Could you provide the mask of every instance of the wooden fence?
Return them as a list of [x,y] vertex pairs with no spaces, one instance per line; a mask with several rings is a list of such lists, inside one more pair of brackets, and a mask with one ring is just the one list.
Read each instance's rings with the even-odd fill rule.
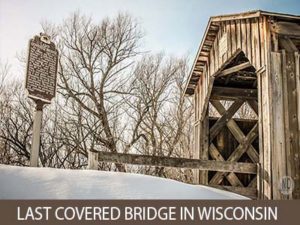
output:
[[[181,168],[192,169],[196,169],[202,171],[216,171],[226,173],[231,173],[258,174],[259,168],[257,164],[251,163],[246,163],[226,161],[202,160],[197,159],[181,158],[169,157],[153,156],[137,154],[114,153],[112,152],[101,152],[93,150],[89,152],[89,169],[98,169],[98,162],[107,162],[128,164],[139,165],[143,165],[163,167]],[[221,189],[234,192],[254,199],[257,198],[257,193],[256,188],[240,187],[234,187],[218,185],[209,185]]]

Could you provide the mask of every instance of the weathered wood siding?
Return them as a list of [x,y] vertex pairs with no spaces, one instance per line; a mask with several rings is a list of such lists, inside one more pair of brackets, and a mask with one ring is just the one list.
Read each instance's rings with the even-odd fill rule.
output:
[[[199,156],[200,159],[207,159],[208,155],[209,141],[207,135],[205,139],[203,127],[207,127],[205,120],[208,116],[208,108],[209,100],[214,81],[214,75],[223,68],[227,61],[233,57],[237,52],[239,50],[243,51],[246,56],[254,67],[258,70],[265,66],[266,58],[267,57],[265,53],[268,41],[266,32],[267,26],[267,18],[263,16],[259,18],[250,18],[238,20],[224,21],[214,24],[219,26],[216,37],[212,43],[212,46],[209,53],[209,58],[204,68],[203,75],[201,76],[195,89],[195,156]],[[220,40],[225,37],[227,48],[226,54],[220,55]],[[200,181],[206,183],[207,179],[203,178],[208,174],[202,171],[200,174]]]
[[264,17],[259,20],[263,22],[261,26],[261,37],[263,37],[261,46],[265,46],[261,48],[264,53],[265,57],[263,56],[265,69],[259,70],[257,74],[258,84],[258,88],[259,126],[259,137],[260,159],[259,159],[261,171],[260,172],[260,177],[259,196],[262,199],[272,199],[272,176],[271,145],[273,138],[272,134],[273,124],[271,124],[272,112],[272,103],[271,80],[270,72],[271,68],[271,37],[270,26],[268,22],[267,23],[268,17]]
[[[212,46],[203,48],[200,54],[200,62],[206,61],[195,89],[195,139],[196,143],[195,150],[200,159],[206,159],[211,150],[209,144],[209,135],[207,131],[206,119],[208,118],[208,107],[216,74],[220,74],[232,59],[241,51],[243,52],[257,72],[257,78],[259,147],[259,179],[257,183],[259,190],[259,198],[266,199],[300,199],[300,84],[299,41],[292,43],[291,39],[300,36],[299,19],[295,21],[289,19],[283,20],[271,16],[261,15],[257,17],[233,18],[229,20],[215,20],[209,25],[214,27],[208,32],[204,44]],[[282,194],[279,189],[280,182],[283,176],[290,176],[294,180],[295,188],[293,194],[287,196]],[[207,182],[205,178],[206,174],[203,171],[199,182]]]
[[[272,125],[272,130],[271,155],[272,185],[273,187],[271,195],[272,199],[296,199],[300,197],[300,157],[299,159],[300,151],[299,113],[299,109],[298,107],[300,95],[299,82],[299,60],[298,53],[287,53],[283,50],[282,52],[271,52],[271,76],[272,106],[272,112],[270,122]],[[283,195],[279,188],[281,180],[284,176],[288,176],[292,178],[295,185],[293,194],[287,195]]]
[[[266,48],[270,38],[267,33],[268,26],[267,17],[263,16],[259,18],[251,18],[220,22],[215,25],[220,26],[209,53],[209,59],[204,69],[203,74],[200,78],[197,86],[202,86],[195,91],[195,98],[197,98],[199,109],[196,116],[196,121],[204,118],[205,113],[204,113],[208,106],[209,97],[214,79],[213,75],[224,66],[225,63],[236,53],[238,49],[242,50],[256,70],[259,70],[266,65]],[[224,55],[220,55],[219,48],[220,50],[220,41],[225,35],[227,42],[227,50]]]

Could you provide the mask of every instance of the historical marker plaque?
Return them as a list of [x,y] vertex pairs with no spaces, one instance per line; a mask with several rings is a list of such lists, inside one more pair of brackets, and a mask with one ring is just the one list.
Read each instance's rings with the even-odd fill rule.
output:
[[58,58],[58,52],[53,42],[49,41],[49,37],[41,35],[42,36],[36,36],[30,40],[29,45],[29,49],[27,66],[26,81],[26,88],[29,94],[29,97],[35,100],[40,100],[46,103],[50,103],[52,98],[55,97],[56,89],[57,72]]

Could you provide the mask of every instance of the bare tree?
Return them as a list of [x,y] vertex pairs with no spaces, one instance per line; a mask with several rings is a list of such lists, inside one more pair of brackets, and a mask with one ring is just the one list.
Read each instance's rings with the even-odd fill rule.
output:
[[[192,157],[191,147],[192,145],[191,135],[192,126],[190,126],[192,111],[191,102],[184,95],[184,79],[186,78],[187,68],[185,60],[175,59],[169,59],[160,54],[155,56],[147,56],[142,59],[135,69],[134,76],[132,96],[128,97],[127,101],[129,108],[127,115],[133,122],[131,131],[133,140],[141,137],[134,147],[134,151],[145,154],[154,156],[181,157],[184,155],[187,157]],[[159,168],[145,167],[144,173],[167,177],[175,170],[167,170],[171,173],[166,173],[165,168]],[[178,173],[176,173],[173,178],[178,178]]]
[[[1,107],[0,116],[0,142],[2,143],[2,147],[0,150],[1,158],[0,156],[1,163],[6,163],[26,166],[29,165],[32,136],[33,116],[34,103],[26,97],[23,82],[16,80],[5,83],[0,100]],[[56,156],[57,153],[62,147],[57,141],[58,134],[54,132],[56,128],[54,119],[58,116],[51,107],[47,108],[44,111],[42,133],[40,154],[39,156],[42,166],[60,167],[60,164],[54,162],[53,160]]]
[[1,95],[1,106],[0,137],[3,144],[4,142],[4,147],[2,150],[2,155],[1,159],[3,163],[16,163],[20,165],[27,165],[30,158],[30,132],[32,125],[32,119],[31,114],[30,107],[28,107],[27,102],[25,98],[23,98],[23,93],[21,93],[22,87],[20,82],[15,81],[10,83],[8,89],[8,86],[4,86],[3,91]]
[[9,74],[9,69],[10,67],[8,63],[4,64],[3,64],[0,59],[0,95],[2,94],[4,89],[5,83],[6,80]]
[[[114,20],[105,19],[100,25],[93,24],[91,19],[75,13],[72,17],[65,21],[60,37],[60,47],[61,57],[59,63],[60,87],[61,93],[65,98],[74,100],[83,111],[96,118],[99,123],[98,128],[94,130],[94,135],[98,144],[102,149],[114,152],[120,151],[118,148],[119,132],[113,128],[119,115],[122,102],[120,95],[127,93],[123,89],[128,79],[128,74],[125,76],[133,63],[134,57],[138,55],[138,45],[141,35],[136,24],[130,16],[122,14],[118,15]],[[124,166],[118,164],[117,167],[120,171],[125,171]]]
[[[167,57],[161,54],[156,55],[144,54],[138,49],[142,36],[136,22],[129,15],[121,14],[113,19],[106,19],[96,25],[90,18],[75,13],[60,26],[44,22],[43,28],[56,42],[60,52],[58,91],[57,97],[53,103],[44,108],[40,155],[40,161],[43,166],[71,168],[86,168],[89,150],[147,154],[155,156],[182,157],[192,158],[192,104],[189,98],[184,97],[184,86],[188,71],[186,60]],[[1,162],[22,165],[29,165],[32,130],[32,119],[34,104],[24,96],[23,82],[15,82],[14,85],[6,83],[3,87],[4,92],[0,93],[2,108],[0,127],[0,142],[5,144],[1,153]],[[127,166],[128,170],[191,182],[191,170]],[[113,170],[126,171],[125,166],[120,164],[99,163],[99,168],[103,170]]]

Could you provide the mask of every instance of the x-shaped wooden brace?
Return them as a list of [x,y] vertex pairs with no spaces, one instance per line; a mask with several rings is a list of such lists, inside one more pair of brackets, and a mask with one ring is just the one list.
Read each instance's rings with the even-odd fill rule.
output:
[[[244,101],[240,100],[236,100],[229,108],[227,111],[224,107],[220,102],[215,100],[211,100],[211,104],[214,106],[221,116],[217,122],[213,126],[210,131],[210,140],[213,140],[223,127],[226,123],[226,125],[235,138],[240,144],[230,156],[227,161],[238,161],[242,155],[246,152],[250,158],[254,162],[258,162],[259,158],[258,154],[254,148],[251,144],[255,139],[258,135],[258,124],[256,123],[246,137],[244,134],[236,123],[232,118],[235,113],[240,107]],[[209,182],[211,184],[219,184],[223,179],[225,175],[227,179],[233,186],[243,186],[240,181],[234,173],[229,173],[217,172]],[[209,150],[211,156],[216,160],[225,161],[215,146],[211,143]],[[257,114],[257,105],[256,101],[248,101],[250,106]],[[251,181],[250,186],[254,186],[256,183],[256,178]]]

